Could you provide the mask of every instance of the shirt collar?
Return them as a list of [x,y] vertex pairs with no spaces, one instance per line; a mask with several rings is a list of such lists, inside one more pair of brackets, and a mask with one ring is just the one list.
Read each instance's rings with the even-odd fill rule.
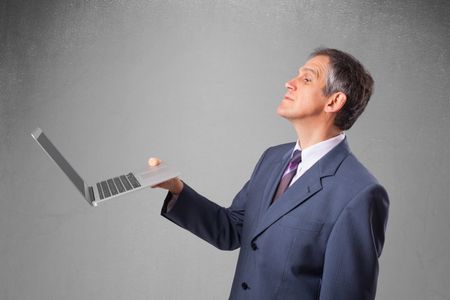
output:
[[292,156],[295,150],[299,150],[302,151],[302,163],[307,161],[314,160],[323,156],[340,143],[345,137],[345,132],[342,132],[336,136],[326,140],[320,142],[310,146],[302,150],[298,140],[297,141],[291,155]]

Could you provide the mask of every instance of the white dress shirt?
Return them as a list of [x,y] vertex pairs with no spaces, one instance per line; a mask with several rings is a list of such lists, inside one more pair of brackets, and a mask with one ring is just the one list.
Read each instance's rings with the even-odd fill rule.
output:
[[340,143],[345,137],[345,133],[341,132],[340,134],[334,137],[315,144],[308,147],[302,150],[297,140],[297,142],[292,152],[291,158],[295,150],[300,150],[302,151],[301,156],[302,159],[300,164],[298,166],[297,171],[290,184],[291,185],[297,180],[310,168],[319,160]]

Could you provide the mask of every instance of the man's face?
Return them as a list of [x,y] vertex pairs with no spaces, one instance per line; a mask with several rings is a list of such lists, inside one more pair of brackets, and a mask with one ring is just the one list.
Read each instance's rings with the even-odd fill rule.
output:
[[301,67],[297,76],[286,82],[285,86],[287,90],[284,98],[277,108],[277,113],[281,116],[291,121],[320,121],[320,117],[323,111],[327,98],[323,93],[323,90],[326,84],[327,73],[329,62],[329,58],[326,56],[316,56],[307,61],[304,66]]

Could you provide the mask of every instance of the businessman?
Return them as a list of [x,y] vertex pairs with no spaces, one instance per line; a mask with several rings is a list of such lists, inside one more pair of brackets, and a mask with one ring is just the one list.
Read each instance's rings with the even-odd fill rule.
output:
[[[229,299],[279,299],[362,300],[375,298],[378,273],[378,260],[382,251],[387,220],[389,202],[387,193],[377,180],[358,160],[350,150],[345,133],[350,128],[365,109],[373,90],[373,79],[360,62],[349,54],[335,49],[323,48],[314,51],[295,77],[285,83],[286,93],[276,112],[291,123],[297,133],[296,142],[271,147],[264,152],[255,167],[251,176],[233,200],[230,207],[224,208],[205,198],[177,177],[156,186],[169,191],[163,205],[162,215],[220,249],[229,250],[240,248],[239,256]],[[148,160],[151,165],[156,165],[160,162],[157,158]]]

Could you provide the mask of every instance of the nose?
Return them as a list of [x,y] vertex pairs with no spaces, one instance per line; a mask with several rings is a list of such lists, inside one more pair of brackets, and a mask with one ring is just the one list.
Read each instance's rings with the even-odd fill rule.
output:
[[296,89],[294,81],[294,79],[292,79],[288,81],[285,84],[285,88],[289,90],[295,91]]

